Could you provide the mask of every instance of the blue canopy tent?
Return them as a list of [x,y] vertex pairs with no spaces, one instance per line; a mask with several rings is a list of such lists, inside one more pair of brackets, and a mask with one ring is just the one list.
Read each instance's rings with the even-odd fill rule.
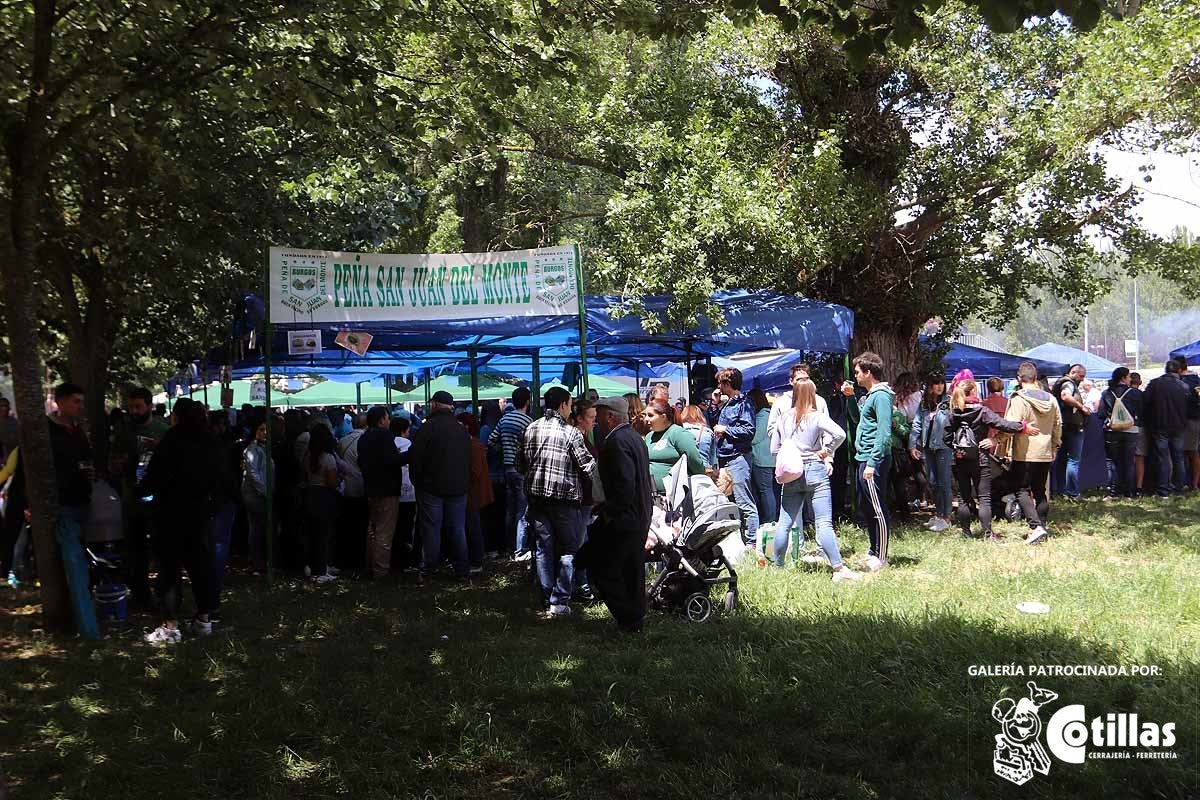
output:
[[1077,363],[1083,365],[1088,372],[1096,377],[1108,378],[1114,369],[1122,365],[1079,349],[1053,343],[1045,343],[1024,352],[1023,356],[1059,362],[1063,362],[1067,368],[1057,374],[1064,375],[1071,365]]
[[1184,358],[1189,365],[1200,364],[1200,340],[1190,344],[1184,345],[1171,351],[1168,355],[1172,358]]
[[[1065,373],[1068,364],[988,350],[960,343],[951,343],[951,348],[943,358],[945,376],[950,378],[962,369],[969,369],[978,377],[1015,377],[1019,364],[1027,360],[1032,361],[1042,375],[1059,375]],[[767,392],[783,391],[789,389],[790,367],[803,359],[803,353],[792,351],[743,371],[743,379],[746,385],[755,386]],[[930,339],[921,336],[920,346],[928,347]]]
[[1021,363],[1029,360],[1036,365],[1041,376],[1064,375],[1070,364],[1058,360],[1024,355],[1017,355],[981,348],[959,343],[952,343],[952,347],[943,358],[946,378],[950,378],[963,369],[970,369],[976,377],[999,377],[1014,378]]
[[[506,374],[525,374],[518,364],[529,364],[531,378],[538,379],[543,372],[554,376],[581,360],[579,320],[575,317],[512,316],[461,320],[396,320],[362,326],[375,337],[367,354],[360,357],[335,345],[334,339],[344,325],[273,321],[271,372],[290,375],[320,374],[333,380],[358,383],[382,375],[399,373],[432,374],[457,362],[469,363],[473,372],[483,368]],[[725,315],[725,325],[718,331],[705,316],[690,331],[646,331],[638,314],[628,312],[630,305],[614,295],[585,298],[587,370],[603,375],[607,367],[639,373],[647,364],[682,360],[686,363],[742,351],[784,348],[831,353],[848,353],[853,332],[854,312],[839,305],[765,291],[722,291],[713,296]],[[321,332],[323,353],[313,356],[286,356],[288,330],[316,329]],[[232,374],[240,378],[263,371],[261,355],[235,363]],[[673,298],[653,295],[642,302],[647,310],[664,317]]]

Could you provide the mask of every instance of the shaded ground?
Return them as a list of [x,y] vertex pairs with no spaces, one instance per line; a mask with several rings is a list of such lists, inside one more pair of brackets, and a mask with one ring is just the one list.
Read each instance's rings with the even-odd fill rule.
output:
[[[14,798],[169,797],[173,798],[744,797],[1200,797],[1196,739],[1200,728],[1200,607],[1195,578],[1200,562],[1200,498],[1165,505],[1085,503],[1059,513],[1056,536],[1044,547],[1025,548],[1016,527],[1002,546],[909,530],[892,546],[897,566],[859,586],[831,586],[827,571],[745,572],[744,610],[701,627],[657,614],[643,638],[619,638],[599,609],[551,623],[537,619],[522,571],[509,565],[475,588],[347,581],[324,587],[289,580],[268,591],[245,576],[231,578],[223,630],[211,638],[162,649],[136,641],[145,617],[97,645],[47,640],[36,629],[28,595],[0,594],[0,763]],[[1090,717],[1118,710],[1177,725],[1176,760],[1060,763],[1019,789],[992,774],[993,703],[999,696],[1022,697],[1027,677],[969,677],[969,666],[1007,664],[1156,664],[1161,677],[1036,678],[1066,703],[1083,703]],[[1049,616],[1024,616],[1014,609],[1022,599],[1048,603]],[[864,538],[844,529],[843,549],[862,551]]]

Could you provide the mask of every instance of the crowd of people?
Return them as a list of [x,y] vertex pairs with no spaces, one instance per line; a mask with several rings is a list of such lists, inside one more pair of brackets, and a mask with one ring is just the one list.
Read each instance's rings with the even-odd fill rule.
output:
[[[1103,390],[1091,387],[1081,364],[1050,386],[1030,361],[1020,365],[1013,392],[994,377],[981,385],[968,370],[947,378],[903,373],[887,382],[885,363],[872,352],[853,358],[852,381],[816,373],[804,362],[791,368],[790,391],[773,398],[758,389],[744,390],[741,371],[723,368],[694,405],[655,384],[646,395],[574,397],[560,386],[548,389],[537,408],[529,390],[518,386],[507,403],[489,402],[475,410],[440,390],[426,408],[268,412],[259,406],[211,411],[186,397],[176,401],[168,419],[141,387],[126,392],[126,406],[92,431],[105,430],[106,464],[93,465],[93,446],[83,426],[84,392],[70,383],[57,387],[49,421],[59,501],[56,534],[82,635],[98,636],[83,542],[98,477],[118,494],[124,531],[122,566],[131,605],[162,617],[146,640],[160,644],[209,633],[221,622],[221,595],[232,551],[241,548],[254,575],[276,566],[325,585],[349,570],[380,580],[407,572],[421,584],[436,579],[468,581],[501,560],[527,562],[545,616],[566,617],[578,603],[605,602],[622,631],[641,631],[646,614],[645,571],[652,511],[673,468],[708,477],[739,509],[745,547],[761,549],[780,568],[803,546],[808,526],[834,583],[853,582],[889,566],[893,520],[930,511],[926,527],[938,533],[956,526],[965,535],[997,540],[993,518],[1024,519],[1030,546],[1049,536],[1051,471],[1060,453],[1066,464],[1060,495],[1068,502],[1079,498],[1085,420],[1094,414],[1103,420],[1109,498],[1178,494],[1200,487],[1200,379],[1175,359],[1143,389],[1139,375],[1118,367]],[[0,538],[0,574],[15,586],[26,550],[28,512],[15,423],[7,400],[0,397],[0,485],[8,486]],[[867,530],[868,547],[854,568],[843,559],[834,523],[853,518]],[[188,575],[195,611],[181,622],[182,572]]]

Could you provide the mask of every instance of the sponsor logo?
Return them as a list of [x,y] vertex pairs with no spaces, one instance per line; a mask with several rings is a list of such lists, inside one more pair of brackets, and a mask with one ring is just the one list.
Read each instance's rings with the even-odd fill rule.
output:
[[325,256],[306,256],[285,254],[281,260],[280,283],[279,282],[280,300],[284,305],[300,314],[311,314],[330,302],[327,289],[328,269]]
[[565,250],[551,253],[537,253],[533,266],[535,296],[557,310],[577,302],[577,285],[573,250]]
[[1043,724],[1041,718],[1042,709],[1059,697],[1058,693],[1028,681],[1028,696],[1017,701],[1003,696],[992,705],[992,717],[1000,724],[1001,732],[994,737],[993,765],[996,775],[1021,786],[1037,774],[1048,775],[1051,765],[1050,754],[1063,763],[1081,764],[1090,759],[1175,758],[1175,722],[1161,724],[1140,720],[1137,714],[1109,713],[1089,719],[1085,707],[1079,704],[1066,705],[1053,713],[1045,725],[1045,745],[1041,739]]

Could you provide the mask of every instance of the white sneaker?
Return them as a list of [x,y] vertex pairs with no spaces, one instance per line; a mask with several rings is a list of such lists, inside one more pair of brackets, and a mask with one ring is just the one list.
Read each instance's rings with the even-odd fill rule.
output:
[[572,614],[572,608],[568,605],[551,605],[548,612],[549,616],[554,617],[564,617]]
[[322,584],[327,583],[337,580],[337,576],[327,572],[326,574],[319,575],[314,578],[314,582]]
[[938,533],[945,532],[950,526],[949,522],[940,518],[934,518],[928,528],[933,532]]
[[1043,526],[1039,526],[1030,532],[1025,541],[1025,543],[1030,545],[1038,543],[1048,535],[1048,531]]
[[854,572],[846,567],[833,571],[832,580],[833,583],[854,582],[860,580],[861,574]]
[[335,577],[339,577],[342,571],[338,568],[331,565],[327,567],[326,574]]
[[516,562],[527,562],[531,560],[533,556],[532,551],[523,551],[523,552],[516,554],[513,559]]
[[198,619],[193,619],[184,623],[188,634],[195,636],[208,636],[212,634],[213,630],[213,625],[211,621],[202,621]]
[[875,556],[869,556],[864,562],[864,568],[868,571],[873,572],[877,572],[881,570],[886,566],[887,563]]
[[151,644],[158,644],[179,643],[182,639],[182,634],[178,628],[172,628],[162,625],[157,628],[143,637],[144,641]]

